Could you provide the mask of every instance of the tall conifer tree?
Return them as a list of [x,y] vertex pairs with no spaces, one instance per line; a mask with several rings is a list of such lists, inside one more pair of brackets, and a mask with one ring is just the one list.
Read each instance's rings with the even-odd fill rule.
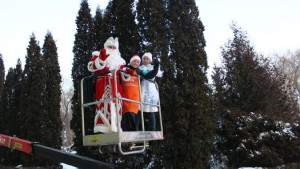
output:
[[[298,159],[299,149],[298,147],[299,143],[298,139],[285,134],[274,134],[281,132],[281,127],[279,123],[295,124],[299,121],[298,117],[299,111],[296,101],[288,97],[283,78],[277,74],[268,60],[257,54],[247,38],[247,34],[234,24],[231,27],[234,35],[233,39],[228,41],[222,49],[223,63],[221,67],[215,67],[215,73],[213,74],[214,86],[216,90],[215,97],[216,109],[220,115],[218,133],[219,139],[217,143],[217,149],[227,156],[229,167],[233,168],[237,168],[241,166],[252,166],[273,167],[284,163],[293,159]],[[299,133],[298,123],[294,131],[296,135]],[[262,136],[261,133],[268,136]],[[290,127],[295,128],[292,124]],[[254,154],[251,152],[259,152]]]
[[21,85],[22,81],[22,73],[23,75],[22,65],[20,60],[19,58],[15,68],[13,70],[13,78],[12,82],[11,87],[12,92],[10,105],[9,108],[10,109],[12,113],[10,116],[11,116],[9,119],[9,124],[12,125],[8,128],[10,128],[10,135],[16,135],[16,136],[20,135],[21,130],[20,132],[18,125],[18,112],[19,114],[21,110],[20,107],[20,99],[22,87]]
[[139,36],[136,23],[135,22],[135,14],[133,6],[134,6],[134,0],[113,0],[111,1],[110,1],[106,10],[104,18],[104,23],[110,25],[109,28],[111,32],[110,31],[110,36],[117,37],[119,38],[119,48],[121,55],[125,60],[128,63],[132,55],[139,53],[140,49],[139,42],[141,42],[140,36]]
[[[19,58],[16,65],[15,69],[14,67],[13,85],[12,90],[14,91],[11,100],[12,101],[11,104],[13,106],[9,108],[12,109],[12,114],[9,121],[11,133],[10,135],[14,135],[19,136],[22,131],[20,130],[18,125],[16,124],[19,124],[18,120],[18,115],[21,111],[20,106],[20,99],[22,88],[21,84],[22,82],[22,74],[23,76],[22,64]],[[11,164],[16,164],[14,165],[20,164],[20,154],[22,154],[22,152],[21,152],[16,151],[10,154],[11,160]]]
[[61,145],[61,139],[60,135],[62,128],[62,122],[60,116],[60,107],[61,91],[60,82],[61,84],[60,66],[59,68],[57,49],[55,42],[51,33],[49,32],[48,32],[45,37],[45,38],[42,50],[45,62],[46,77],[46,85],[47,97],[46,95],[47,102],[48,118],[47,127],[48,131],[51,136],[51,139],[47,140],[46,146],[49,146],[54,148],[59,149]]
[[3,109],[2,102],[2,93],[4,85],[5,79],[5,68],[4,66],[2,54],[0,52],[0,124],[1,122],[0,127],[0,131],[4,130],[5,126],[4,123],[5,125],[4,120],[4,113],[2,107]]
[[13,78],[14,72],[13,68],[10,68],[8,71],[3,89],[2,96],[2,109],[4,113],[3,113],[5,129],[3,134],[6,134],[11,135],[12,133],[12,129],[13,127],[11,123],[6,123],[12,118],[16,119],[13,115],[14,112],[12,110],[13,105],[11,104],[12,102],[12,98],[13,92],[14,92],[12,88],[13,84]]
[[219,69],[219,74],[215,74],[213,77],[215,84],[219,83],[223,85],[218,87],[221,93],[222,91],[226,99],[218,99],[223,100],[222,104],[228,107],[233,106],[237,106],[243,111],[250,112],[254,112],[257,110],[261,110],[268,114],[272,114],[280,116],[286,114],[282,112],[290,112],[287,108],[291,106],[292,101],[288,101],[289,99],[285,94],[283,78],[279,77],[276,73],[268,59],[263,58],[257,54],[247,38],[246,32],[244,32],[234,24],[231,27],[234,34],[233,40],[229,40],[227,44],[222,49],[223,63],[222,67],[217,67],[214,69]]
[[[41,50],[39,45],[33,33],[30,38],[29,44],[27,50],[26,61],[22,83],[21,102],[21,112],[18,118],[21,120],[19,126],[22,131],[20,134],[22,138],[33,141],[37,141],[41,144],[45,144],[47,141],[45,140],[51,139],[51,135],[47,132],[48,114],[48,110],[46,109],[47,103],[46,78],[45,63],[44,59],[41,54]],[[37,160],[26,157],[24,163],[26,165],[37,165],[39,166],[47,164],[44,160]]]
[[[168,60],[168,50],[169,52],[168,43],[168,39],[166,7],[166,2],[159,0],[140,0],[137,4],[137,11],[138,29],[141,36],[140,46],[142,47],[141,56],[145,52],[151,52],[153,56],[156,56],[161,61],[160,64],[162,70],[169,73],[167,68],[170,67],[170,63]],[[159,161],[159,159],[153,157],[161,150],[160,141],[156,141],[151,144],[151,148],[147,150],[147,155],[145,155],[143,161],[147,167],[151,160],[156,159]],[[161,84],[162,81],[166,82],[165,76],[167,76],[165,72],[163,79],[157,77],[156,80],[159,84],[160,90],[160,93],[162,96],[165,91],[161,90],[167,84]],[[165,106],[169,103],[161,101],[162,108],[163,112],[162,113],[164,117]],[[161,168],[156,165],[155,163],[154,168]]]
[[108,28],[109,28],[108,24],[104,22],[104,19],[101,11],[99,7],[97,7],[96,12],[96,13],[93,19],[94,21],[94,39],[95,45],[94,50],[99,50],[103,48],[103,45],[109,36],[110,32]]
[[[74,57],[73,61],[72,74],[74,89],[74,93],[72,100],[73,117],[71,123],[71,127],[76,136],[74,139],[74,145],[78,153],[84,155],[89,156],[92,154],[88,150],[82,147],[82,139],[81,120],[81,116],[80,101],[78,95],[79,91],[79,83],[81,79],[91,74],[87,69],[87,65],[92,56],[93,46],[94,48],[93,34],[94,36],[93,27],[93,20],[91,15],[89,6],[87,0],[83,0],[80,5],[80,9],[79,9],[77,18],[76,19],[77,31],[75,35],[75,40],[73,49]],[[94,117],[94,111],[86,111],[85,121],[86,127],[86,131],[91,134],[92,133]]]
[[[19,110],[20,104],[19,106],[20,94],[20,85],[22,72],[21,67],[17,67],[19,66],[18,64],[16,68],[10,68],[7,73],[3,91],[3,109],[6,115],[5,117],[6,119],[4,124],[6,124],[6,129],[4,134],[10,135],[11,136],[16,135],[14,136],[19,136],[20,131],[19,131],[17,123],[16,124],[17,118],[17,113],[18,113],[20,109]],[[11,150],[9,149],[5,149],[5,151],[1,152],[1,156],[0,154],[1,159],[5,159],[4,163],[8,165],[16,165],[21,163],[20,158],[19,159],[21,152],[15,151],[11,152]],[[19,64],[19,60],[18,63]]]
[[161,98],[164,103],[163,108],[164,112],[164,126],[165,140],[163,141],[165,154],[160,155],[164,162],[163,166],[170,168],[207,168],[213,143],[212,144],[214,128],[212,109],[212,101],[210,97],[211,92],[208,86],[207,81],[206,72],[208,67],[207,62],[207,57],[204,48],[206,44],[203,33],[204,27],[199,18],[198,8],[193,0],[170,0],[168,6],[170,33],[170,53],[169,58],[164,60],[170,62],[167,69],[168,75],[165,71],[162,81],[167,81],[167,83],[162,83],[161,90]]
[[2,54],[0,52],[0,103],[1,101],[2,91],[3,91],[5,79],[5,70],[3,58]]
[[137,11],[138,29],[141,36],[141,40],[140,45],[142,48],[142,52],[150,52],[154,55],[159,57],[168,55],[168,35],[167,26],[166,1],[156,0],[151,1],[147,0],[140,0],[137,4]]
[[[11,127],[12,126],[9,122],[9,121],[11,117],[12,113],[10,110],[10,106],[12,91],[10,86],[12,85],[13,77],[13,70],[11,67],[8,71],[3,89],[2,96],[2,100],[1,109],[3,113],[2,113],[0,118],[2,119],[1,122],[2,123],[1,125],[3,128],[3,130],[0,130],[0,133],[3,134],[10,135],[12,130]],[[11,160],[11,156],[9,156],[10,150],[9,150],[5,148],[0,148],[0,157],[2,161],[1,163],[6,165],[10,164]]]

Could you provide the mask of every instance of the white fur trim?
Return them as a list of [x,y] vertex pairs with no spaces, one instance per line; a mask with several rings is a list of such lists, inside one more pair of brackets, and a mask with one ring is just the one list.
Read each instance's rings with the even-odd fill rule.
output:
[[95,65],[97,69],[97,70],[101,70],[106,66],[106,62],[101,60],[99,57],[95,60]]
[[142,61],[144,61],[144,57],[147,56],[150,60],[151,63],[152,61],[152,54],[150,52],[146,52],[142,57]]
[[[130,75],[123,72],[121,72],[121,77],[122,81],[129,81],[130,79]],[[126,71],[126,70],[125,66],[122,70]]]
[[130,79],[130,75],[125,73],[121,72],[121,77],[122,81],[129,81]]
[[106,50],[108,46],[115,46],[117,50],[118,48],[119,50],[119,45],[118,38],[109,37],[104,44],[104,47]]
[[117,132],[117,122],[116,117],[117,119],[116,114],[116,110],[115,112],[116,108],[115,106],[112,102],[110,105],[110,110],[111,110],[110,114],[111,120],[111,131],[113,132]]
[[158,108],[154,106],[146,105],[144,105],[143,108],[143,112],[147,113],[148,112],[158,112]]
[[[111,129],[108,119],[106,119],[101,112],[101,110],[98,110],[95,117],[94,122],[94,133],[101,132],[105,133],[112,132]],[[105,123],[103,124],[96,124],[98,119],[98,118],[102,118],[100,119]]]
[[94,69],[93,66],[93,62],[89,62],[87,68],[88,66],[88,70],[91,72],[93,72],[98,71]]
[[110,127],[109,127],[102,125],[98,125],[94,126],[94,133],[103,132],[104,133],[108,133],[112,132]]
[[[92,52],[92,54],[93,58],[94,56],[98,56],[95,61],[91,61],[89,62],[87,68],[88,66],[88,70],[91,72],[94,72],[98,70],[102,70],[106,65],[106,62],[101,60],[99,57],[100,53],[99,51],[96,51]],[[94,69],[94,65],[95,65],[96,69]]]
[[92,56],[96,56],[94,55],[99,56],[100,54],[100,52],[98,51],[94,51],[93,53],[92,51]]
[[137,60],[141,61],[140,57],[137,55],[135,55],[131,57],[130,62],[130,63],[135,60]]
[[94,122],[95,126],[98,119],[99,118],[101,118],[104,123],[104,125],[109,126],[110,124],[109,125],[109,120],[102,114],[101,110],[98,110],[94,120]]

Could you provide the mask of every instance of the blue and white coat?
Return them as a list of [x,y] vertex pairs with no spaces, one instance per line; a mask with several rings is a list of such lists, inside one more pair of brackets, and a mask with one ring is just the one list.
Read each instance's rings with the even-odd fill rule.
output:
[[[157,76],[157,74],[159,63],[155,63],[155,65],[148,64],[146,65],[141,65],[139,68],[144,76],[145,75],[146,75],[153,70],[156,69],[156,72],[154,77],[150,79],[146,80],[142,80],[141,85],[142,101],[145,103],[156,105],[158,104],[159,96],[158,90],[154,82],[155,82],[155,76]],[[158,110],[158,108],[156,106],[146,105],[144,103],[143,108],[143,112],[157,112]]]

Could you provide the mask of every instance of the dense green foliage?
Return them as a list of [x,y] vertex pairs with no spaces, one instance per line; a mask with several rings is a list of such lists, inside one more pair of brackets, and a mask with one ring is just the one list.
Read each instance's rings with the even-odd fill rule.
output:
[[[36,142],[38,142],[43,145],[55,148],[60,149],[61,143],[60,133],[61,129],[60,108],[60,97],[61,93],[60,84],[61,81],[60,72],[58,61],[57,49],[51,33],[48,33],[45,37],[44,45],[41,54],[41,49],[36,39],[34,34],[31,35],[27,51],[25,68],[22,72],[22,66],[19,59],[16,68],[10,68],[6,76],[3,93],[2,109],[6,112],[0,117],[3,117],[5,121],[5,131],[0,133],[12,136],[14,135],[20,138]],[[8,165],[16,165],[21,163],[27,166],[53,166],[58,164],[45,159],[38,158],[22,153],[16,151],[12,152],[8,149],[5,149],[1,155],[1,163]]]
[[2,92],[4,87],[5,79],[5,69],[2,55],[0,52],[0,102],[2,99]]
[[[15,69],[11,68],[10,68],[6,76],[3,93],[3,108],[4,116],[0,117],[4,117],[5,123],[2,123],[3,125],[5,124],[5,129],[3,134],[19,136],[21,132],[18,128],[18,125],[16,125],[17,117],[18,119],[18,114],[20,111],[20,104],[21,84],[22,74],[21,63],[19,59],[18,62]],[[3,155],[4,159],[3,163],[12,165],[16,165],[21,163],[20,154],[22,154],[21,152],[15,151],[11,152],[11,150],[4,148],[0,154]]]
[[[299,114],[299,111],[296,100],[288,95],[287,89],[284,83],[284,79],[272,65],[268,60],[257,55],[244,32],[233,24],[232,28],[234,35],[233,40],[229,40],[227,44],[222,48],[223,63],[221,67],[215,67],[215,72],[213,76],[215,92],[215,108],[217,117],[219,124],[217,149],[228,157],[228,165],[232,167],[249,166],[267,166],[271,167],[291,162],[299,157],[290,154],[299,154],[299,143],[298,139],[299,135],[298,118],[295,114]],[[287,145],[294,148],[289,148],[283,145]]]
[[93,37],[94,41],[94,49],[92,50],[98,50],[98,51],[103,48],[103,44],[104,44],[107,38],[108,36],[109,38],[109,32],[108,27],[104,22],[103,15],[100,9],[98,8],[97,7],[95,17],[93,18],[94,26],[94,33]]
[[[101,13],[97,9],[94,21],[94,26],[90,23],[91,17],[87,6],[86,1],[82,1],[81,7],[76,21],[77,25],[77,32],[75,36],[74,53],[74,59],[72,73],[74,82],[75,94],[78,89],[78,82],[86,73],[87,58],[91,59],[91,51],[88,39],[93,39],[90,34],[91,28],[98,29],[92,34],[103,44],[108,37],[103,37],[110,31],[109,36],[119,37],[120,51],[123,58],[128,61],[132,54],[142,52],[150,52],[159,57],[161,61],[161,68],[164,72],[163,78],[159,80],[164,123],[165,139],[164,141],[154,143],[153,147],[148,154],[148,158],[145,163],[146,166],[155,156],[155,166],[160,167],[165,166],[175,168],[204,168],[208,167],[208,162],[212,148],[212,141],[214,129],[212,110],[211,112],[212,102],[206,76],[207,64],[206,52],[204,52],[205,42],[203,34],[204,27],[198,17],[199,15],[194,1],[187,1],[183,2],[173,1],[139,1],[137,4],[137,25],[135,21],[135,12],[133,9],[133,1],[126,1],[114,0],[109,2],[108,6],[104,12],[103,20],[101,20]],[[73,100],[73,106],[74,114],[72,123],[74,132],[76,133],[75,144],[76,150],[81,154],[92,156],[93,151],[81,148],[81,130],[78,122],[79,118],[78,96],[74,95]],[[94,46],[99,47],[96,41]],[[98,39],[99,36],[105,39]],[[174,139],[179,140],[174,143]],[[142,39],[138,38],[140,34]],[[160,148],[163,145],[164,149]]]
[[45,37],[45,38],[42,50],[45,62],[46,78],[46,90],[47,96],[46,94],[47,103],[46,108],[48,111],[48,122],[46,123],[46,127],[48,130],[49,134],[46,135],[51,135],[51,139],[47,140],[47,141],[46,145],[57,149],[60,149],[62,142],[60,135],[60,133],[62,129],[62,122],[60,118],[60,103],[61,89],[60,84],[61,82],[60,69],[59,65],[58,60],[57,48],[54,40],[52,35],[49,31]]
[[15,132],[11,130],[13,129],[11,125],[13,124],[9,123],[5,123],[9,120],[17,118],[12,114],[16,113],[11,109],[9,108],[13,107],[12,103],[13,91],[11,87],[11,86],[13,83],[13,78],[14,70],[11,68],[10,68],[7,73],[5,82],[4,87],[2,93],[2,111],[3,111],[2,115],[3,121],[2,120],[2,125],[5,130],[3,130],[5,135],[11,132],[13,133]]
[[167,20],[166,1],[156,0],[151,1],[147,0],[139,0],[137,4],[137,11],[138,29],[141,36],[141,38],[140,45],[142,49],[142,52],[150,52],[154,55],[152,56],[156,56],[159,58],[165,56],[167,59],[168,53],[168,39]]
[[[80,9],[78,15],[76,19],[77,31],[75,35],[75,40],[73,50],[74,56],[73,61],[72,74],[74,89],[74,94],[72,100],[73,117],[71,121],[71,127],[76,136],[74,139],[74,145],[77,152],[82,155],[90,156],[91,154],[87,148],[82,147],[82,141],[81,118],[81,113],[79,95],[79,84],[81,79],[91,74],[87,69],[87,65],[89,61],[92,56],[93,46],[94,48],[93,35],[94,35],[93,28],[93,21],[87,1],[83,0],[81,3]],[[92,129],[93,123],[94,111],[90,110],[91,111],[87,111],[85,118],[86,129],[87,133],[91,133],[93,128]]]
[[4,112],[2,108],[3,107],[2,105],[3,91],[5,80],[5,70],[3,60],[2,54],[0,52],[0,131],[3,131],[5,129],[5,125],[4,120],[5,122],[4,116]]
[[[163,78],[156,78],[159,85],[163,124],[164,140],[150,142],[150,147],[145,154],[139,156],[144,168],[160,168],[201,169],[212,167],[211,157],[226,163],[226,167],[233,168],[244,166],[253,166],[270,167],[299,161],[300,143],[299,108],[295,98],[289,94],[289,89],[284,78],[272,64],[269,60],[257,54],[247,38],[247,34],[233,24],[232,28],[234,37],[222,47],[222,65],[214,68],[212,89],[208,86],[207,71],[208,67],[205,49],[204,26],[199,17],[199,12],[194,0],[111,0],[104,12],[97,8],[94,17],[91,15],[88,0],[82,0],[76,19],[76,31],[73,49],[74,54],[72,72],[74,95],[72,99],[73,118],[71,122],[71,127],[75,134],[74,147],[78,154],[115,164],[124,163],[125,158],[116,154],[110,156],[98,154],[96,147],[82,147],[81,116],[79,94],[79,83],[82,78],[92,74],[87,70],[87,65],[92,56],[92,52],[101,49],[107,38],[111,36],[119,38],[121,56],[128,62],[133,53],[141,56],[146,52],[150,52],[160,60],[160,68],[163,72]],[[2,57],[0,53],[0,133],[17,136],[31,141],[36,141],[40,144],[60,149],[61,141],[60,135],[61,127],[60,113],[61,77],[56,44],[51,33],[47,32],[42,49],[42,51],[33,33],[28,45],[24,72],[19,59],[15,68],[9,68],[6,76]],[[26,166],[43,166],[56,164],[44,159],[39,159],[17,152],[12,153],[8,150],[0,147],[0,164],[13,165],[22,163]],[[85,110],[85,124],[86,134],[93,133],[95,110],[92,106]]]
[[135,54],[139,53],[140,49],[139,44],[141,42],[140,37],[137,30],[137,26],[135,22],[135,12],[133,11],[134,1],[135,0],[113,0],[111,1],[110,1],[105,12],[104,21],[105,24],[109,25],[108,27],[110,31],[110,32],[109,36],[118,37],[119,39],[119,49],[122,57],[123,57],[126,62],[129,62],[130,58]]
[[203,36],[204,27],[202,23],[199,19],[199,13],[194,1],[187,0],[185,1],[176,1],[170,0],[168,5],[169,7],[168,12],[169,14],[168,19],[170,31],[170,42],[169,40],[170,50],[169,61],[171,62],[166,69],[168,71],[162,79],[163,83],[159,85],[164,89],[160,91],[163,106],[165,139],[163,143],[164,147],[162,158],[167,168],[207,168],[213,143],[212,143],[214,128],[212,109],[212,101],[210,97],[211,93],[207,83],[206,71],[208,67],[206,53],[204,49],[205,45],[204,34]]
[[[20,98],[21,100],[21,110],[18,116],[18,121],[19,129],[23,131],[20,133],[20,137],[28,140],[37,141],[41,144],[46,144],[48,139],[51,139],[51,137],[47,127],[48,119],[45,117],[48,117],[48,110],[44,108],[47,104],[46,78],[45,61],[41,53],[40,47],[33,33],[30,38],[29,44],[27,49],[26,62],[24,72],[23,70],[22,89]],[[32,157],[23,154],[24,165],[43,165],[45,162],[41,160],[32,159]]]
[[[91,58],[91,55],[87,56],[90,51],[87,40],[90,39],[90,32],[93,28],[98,29],[94,35],[102,44],[109,37],[104,37],[110,29],[109,36],[119,37],[120,51],[124,59],[128,61],[131,55],[140,51],[145,52],[150,52],[159,57],[161,61],[161,68],[164,72],[164,77],[158,80],[161,90],[165,137],[165,141],[156,143],[148,154],[148,163],[152,157],[157,156],[156,166],[165,166],[179,168],[203,168],[208,167],[209,154],[212,149],[212,141],[214,128],[211,107],[210,90],[207,83],[206,72],[207,68],[207,61],[206,54],[204,50],[205,42],[203,34],[204,28],[198,17],[199,14],[194,1],[186,1],[183,3],[175,1],[138,1],[136,11],[138,24],[135,23],[135,12],[133,9],[133,1],[126,1],[114,0],[109,2],[108,6],[104,13],[103,20],[101,20],[101,13],[97,9],[94,21],[94,28],[90,22],[90,18],[89,9],[87,9],[86,1],[82,1],[81,7],[77,20],[77,32],[75,36],[73,71],[74,88],[76,93],[79,81],[86,73],[87,58]],[[79,109],[76,94],[73,98],[74,117],[72,122],[74,130],[76,134],[75,145],[79,153],[92,156],[92,150],[84,150],[80,148],[81,140],[81,132],[78,124],[73,124],[79,121],[77,113]],[[167,147],[161,150],[161,146]],[[140,33],[142,39],[138,38]],[[98,39],[99,36],[105,39]],[[86,44],[81,42],[86,40]],[[179,140],[174,143],[174,139]],[[85,37],[81,40],[79,37]]]
[[[165,1],[157,0],[150,1],[148,0],[140,0],[137,4],[137,11],[138,29],[140,34],[142,38],[142,41],[140,41],[141,51],[140,55],[142,56],[145,52],[150,52],[154,57],[160,58],[161,62],[161,69],[166,69],[170,63],[164,60],[168,60],[168,36],[166,14],[166,5]],[[144,157],[143,161],[145,166],[148,166],[151,161],[161,152],[162,141],[157,141],[152,143],[152,148],[148,150],[146,155]],[[160,168],[159,165],[161,165],[158,158],[156,162],[151,168]],[[156,80],[159,84],[161,92],[161,84],[163,79],[157,77]],[[166,105],[163,102],[162,105]]]
[[7,87],[6,88],[7,98],[5,98],[6,106],[5,108],[9,115],[8,121],[9,127],[8,125],[9,131],[8,135],[14,135],[18,136],[21,131],[19,130],[17,125],[15,125],[15,122],[18,116],[18,114],[21,110],[20,105],[20,98],[22,87],[21,88],[22,76],[22,67],[21,62],[19,59],[16,66],[13,70],[9,69],[11,70],[13,75],[12,76],[11,80],[7,81],[9,76],[10,76],[9,73],[7,75],[6,82],[5,82]]

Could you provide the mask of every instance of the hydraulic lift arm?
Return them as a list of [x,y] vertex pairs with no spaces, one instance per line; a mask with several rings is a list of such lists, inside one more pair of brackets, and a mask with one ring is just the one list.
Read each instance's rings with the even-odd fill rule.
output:
[[37,143],[35,143],[25,140],[1,134],[0,135],[0,146],[2,146],[24,152],[25,153],[30,154],[34,156],[38,156],[46,158],[51,160],[68,164],[79,168],[86,169],[119,169],[120,167],[110,164],[99,161],[85,157],[77,155],[64,152],[63,151],[44,146]]

